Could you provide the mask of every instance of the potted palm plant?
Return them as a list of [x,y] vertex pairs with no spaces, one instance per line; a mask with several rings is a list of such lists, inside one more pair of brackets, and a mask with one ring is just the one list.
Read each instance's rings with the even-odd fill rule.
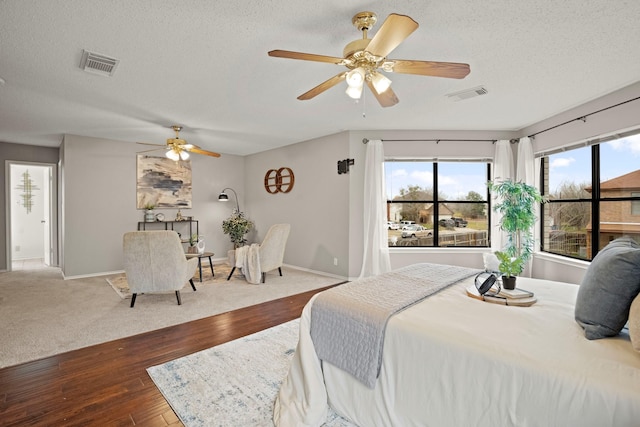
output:
[[535,213],[536,206],[546,201],[536,188],[527,184],[510,180],[503,180],[498,182],[488,182],[489,189],[496,197],[498,202],[494,205],[493,210],[501,214],[500,229],[507,233],[507,242],[502,251],[497,251],[496,255],[500,262],[499,270],[503,275],[503,286],[508,289],[515,289],[515,277],[523,271],[526,264],[533,254],[534,242],[533,228],[537,219]]

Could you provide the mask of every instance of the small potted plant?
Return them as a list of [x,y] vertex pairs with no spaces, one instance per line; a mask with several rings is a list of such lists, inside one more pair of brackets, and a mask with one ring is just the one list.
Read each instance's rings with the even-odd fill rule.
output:
[[[508,289],[515,289],[515,277],[523,271],[527,262],[533,254],[534,242],[533,228],[537,218],[535,214],[536,208],[539,204],[543,203],[547,200],[539,194],[538,189],[522,182],[517,182],[510,180],[503,180],[495,183],[488,182],[489,189],[497,198],[498,202],[494,205],[493,210],[501,214],[500,229],[507,233],[507,242],[502,251],[497,251],[496,255],[500,261],[500,271],[503,275],[503,285]],[[504,283],[504,277],[514,277],[513,284],[508,278]]]
[[502,275],[502,284],[505,289],[515,289],[516,280],[516,276],[524,270],[524,261],[522,257],[513,257],[502,251],[496,251],[495,254],[498,259],[499,263],[498,269]]
[[198,242],[198,235],[194,233],[189,238],[189,246],[187,249],[187,253],[193,254],[194,253],[198,253],[197,247],[196,246]]
[[250,231],[253,226],[253,222],[245,217],[244,213],[240,212],[234,212],[229,218],[223,221],[222,226],[223,232],[230,235],[231,241],[234,245],[234,249],[243,246],[246,242],[245,235]]

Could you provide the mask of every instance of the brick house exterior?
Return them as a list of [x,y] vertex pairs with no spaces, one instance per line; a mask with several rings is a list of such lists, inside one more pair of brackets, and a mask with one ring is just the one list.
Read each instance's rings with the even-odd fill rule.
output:
[[[634,237],[640,243],[640,200],[636,201],[601,201],[600,206],[600,249],[604,248],[610,241],[622,235],[626,235]],[[640,197],[640,169],[603,182],[600,185],[601,198],[624,197]],[[590,258],[592,251],[592,226],[590,222],[586,227],[587,233],[587,247]],[[591,187],[585,190],[591,192]]]

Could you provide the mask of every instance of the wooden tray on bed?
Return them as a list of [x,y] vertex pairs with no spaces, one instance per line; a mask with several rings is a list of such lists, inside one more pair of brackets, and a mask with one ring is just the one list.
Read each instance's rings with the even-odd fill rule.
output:
[[537,302],[537,298],[531,293],[532,296],[528,296],[517,298],[513,298],[505,296],[486,296],[480,295],[475,286],[473,285],[466,288],[466,294],[472,298],[491,303],[503,305],[516,306],[522,306],[526,307],[534,304]]

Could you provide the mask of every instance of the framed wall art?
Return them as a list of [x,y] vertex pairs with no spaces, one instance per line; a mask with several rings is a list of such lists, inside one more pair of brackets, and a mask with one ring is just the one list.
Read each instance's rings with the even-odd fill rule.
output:
[[137,204],[137,209],[144,209],[150,205],[156,208],[192,208],[192,178],[191,159],[176,161],[162,157],[137,154],[137,184],[136,188]]

